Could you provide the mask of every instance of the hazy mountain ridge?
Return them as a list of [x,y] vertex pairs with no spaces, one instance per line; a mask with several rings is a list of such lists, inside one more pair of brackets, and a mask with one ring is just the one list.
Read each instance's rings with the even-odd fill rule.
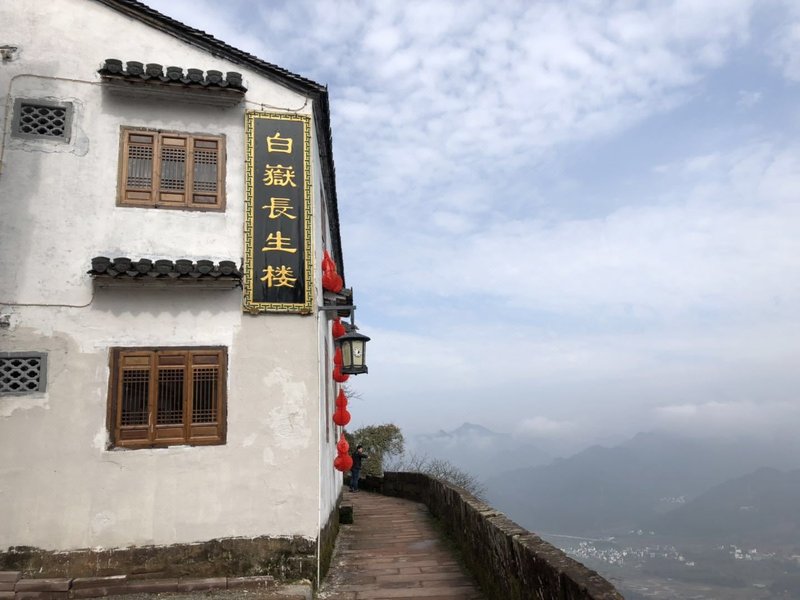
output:
[[637,527],[650,522],[667,508],[675,507],[664,499],[681,499],[686,503],[730,479],[743,476],[764,466],[785,468],[800,467],[800,453],[773,442],[743,444],[740,440],[701,440],[660,433],[645,433],[615,447],[594,446],[565,459],[559,459],[548,465],[507,471],[487,481],[489,502],[532,531],[568,533],[581,535],[613,532]]
[[782,540],[787,542],[800,544],[800,470],[786,471],[764,467],[743,476],[728,480],[712,488],[684,505],[649,522],[645,526],[659,534],[666,534],[691,539],[703,538],[742,543],[759,539],[773,542]]
[[551,462],[553,457],[536,445],[508,434],[495,432],[483,426],[466,422],[452,431],[439,430],[435,433],[412,435],[406,441],[406,451],[414,454],[443,459],[481,479],[493,476],[500,472],[510,468],[521,468],[545,464]]

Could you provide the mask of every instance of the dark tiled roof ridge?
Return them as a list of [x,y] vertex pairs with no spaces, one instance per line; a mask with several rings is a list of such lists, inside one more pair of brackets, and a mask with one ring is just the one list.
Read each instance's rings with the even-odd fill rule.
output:
[[121,78],[130,80],[153,81],[159,83],[182,84],[186,86],[194,86],[226,88],[230,88],[240,92],[246,92],[247,88],[243,85],[241,73],[229,70],[224,76],[221,71],[213,70],[204,71],[196,68],[188,68],[184,74],[184,67],[176,66],[166,66],[156,63],[144,63],[137,61],[127,61],[124,66],[122,59],[112,58],[107,58],[99,72],[103,76],[109,78]]
[[234,261],[222,260],[217,263],[211,260],[203,259],[194,260],[188,259],[149,259],[143,258],[136,260],[126,257],[117,257],[113,259],[103,256],[98,256],[91,259],[91,268],[87,273],[95,277],[164,278],[226,278],[241,279],[243,274]]
[[302,92],[317,99],[320,110],[314,112],[320,129],[320,150],[323,157],[323,174],[325,197],[329,207],[329,218],[333,235],[334,255],[339,274],[344,278],[345,274],[342,251],[336,187],[335,168],[332,156],[332,132],[330,122],[330,110],[327,86],[303,77],[232,46],[203,31],[189,26],[157,11],[136,0],[94,0],[115,10],[152,26],[191,44],[206,50],[211,54],[251,68],[277,80],[290,89]]

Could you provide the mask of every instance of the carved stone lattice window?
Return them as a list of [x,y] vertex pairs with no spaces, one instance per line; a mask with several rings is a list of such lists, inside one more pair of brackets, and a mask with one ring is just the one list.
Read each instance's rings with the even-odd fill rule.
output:
[[6,395],[31,393],[44,391],[46,384],[46,354],[35,352],[27,353],[0,353],[0,394]]
[[48,139],[60,141],[69,141],[72,115],[72,105],[68,103],[60,103],[42,100],[37,100],[17,98],[15,102],[13,127],[12,131],[15,137],[20,137],[38,139]]

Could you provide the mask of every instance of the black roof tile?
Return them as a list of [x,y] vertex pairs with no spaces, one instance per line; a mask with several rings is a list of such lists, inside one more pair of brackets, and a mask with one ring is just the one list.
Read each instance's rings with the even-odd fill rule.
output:
[[102,256],[92,258],[91,269],[86,272],[94,278],[107,279],[172,279],[195,280],[223,279],[240,281],[243,276],[242,270],[232,261],[221,261],[216,264],[210,260],[198,260],[180,259],[176,260],[164,259],[152,260],[143,258],[136,260],[126,257],[117,257],[113,259]]
[[228,71],[223,77],[222,71],[210,70],[206,72],[200,69],[188,68],[184,74],[184,68],[177,66],[167,66],[165,73],[163,65],[156,63],[150,63],[144,64],[137,61],[127,61],[123,67],[123,60],[109,57],[98,71],[105,78],[117,78],[132,81],[145,81],[169,84],[182,84],[186,86],[229,89],[246,92],[247,88],[243,84],[241,72]]

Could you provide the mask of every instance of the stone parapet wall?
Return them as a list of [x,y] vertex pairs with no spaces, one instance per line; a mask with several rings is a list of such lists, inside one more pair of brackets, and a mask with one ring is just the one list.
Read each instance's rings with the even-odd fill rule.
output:
[[419,473],[404,473],[386,472],[383,478],[368,477],[361,488],[425,503],[457,545],[467,565],[489,598],[507,600],[539,599],[545,600],[623,600],[614,586],[598,574],[568,556],[557,548],[513,522],[500,512],[461,489]]

